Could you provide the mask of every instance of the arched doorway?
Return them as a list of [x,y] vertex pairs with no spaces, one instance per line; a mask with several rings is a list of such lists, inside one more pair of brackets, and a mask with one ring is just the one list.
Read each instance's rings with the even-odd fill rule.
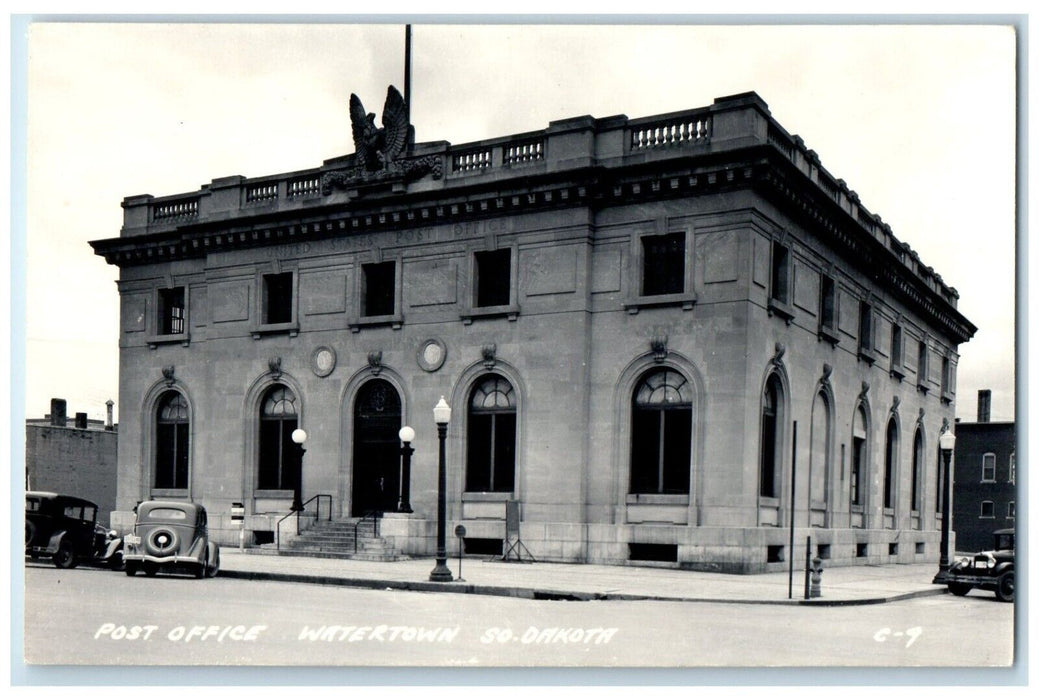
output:
[[374,379],[365,383],[358,392],[354,407],[352,503],[351,511],[353,516],[362,516],[372,511],[392,511],[396,509],[399,493],[400,445],[398,434],[401,424],[401,399],[395,388],[384,379]]

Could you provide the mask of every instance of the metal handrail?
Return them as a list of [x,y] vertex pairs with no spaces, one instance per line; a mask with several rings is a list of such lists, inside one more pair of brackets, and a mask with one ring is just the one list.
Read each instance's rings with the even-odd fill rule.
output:
[[360,525],[367,520],[372,519],[374,528],[373,531],[375,536],[378,537],[378,519],[382,512],[379,510],[372,510],[364,514],[361,519],[354,524],[354,554],[357,554],[358,530]]
[[332,517],[332,496],[329,494],[317,494],[303,503],[303,508],[299,511],[291,511],[277,521],[275,530],[276,538],[276,550],[280,551],[280,526],[282,522],[294,515],[296,516],[296,535],[300,535],[299,520],[299,515],[305,508],[310,503],[317,501],[315,521],[320,520],[320,499],[324,498],[328,498],[328,515],[327,520],[331,521]]

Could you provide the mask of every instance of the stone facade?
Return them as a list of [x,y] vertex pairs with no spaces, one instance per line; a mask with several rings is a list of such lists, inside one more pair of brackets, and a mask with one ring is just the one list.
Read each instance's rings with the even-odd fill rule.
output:
[[[238,542],[227,516],[232,501],[246,504],[246,529],[270,533],[291,505],[291,490],[261,487],[268,458],[264,419],[275,419],[271,389],[287,388],[295,423],[307,430],[301,497],[329,494],[335,518],[382,510],[381,533],[408,554],[431,554],[435,546],[437,434],[431,410],[442,395],[455,410],[446,436],[449,533],[460,522],[474,548],[505,537],[506,501],[519,501],[521,541],[537,559],[619,563],[648,560],[711,570],[751,572],[784,568],[790,556],[803,557],[806,535],[830,565],[937,559],[937,436],[954,418],[956,351],[976,330],[956,309],[957,295],[820,163],[816,155],[774,121],[757,94],[718,98],[710,107],[643,119],[582,117],[552,123],[543,131],[455,146],[442,142],[409,145],[407,156],[430,166],[423,177],[352,177],[352,156],[329,160],[319,169],[264,178],[221,177],[194,194],[128,197],[121,237],[91,244],[121,271],[119,509],[151,495],[195,499],[207,506],[216,536]],[[409,512],[393,513],[399,483],[398,448],[385,431],[407,424],[415,429]],[[177,488],[156,489],[160,444],[189,448]],[[175,393],[185,438],[160,437]],[[376,395],[380,417],[367,408]],[[796,545],[788,552],[792,519]]]

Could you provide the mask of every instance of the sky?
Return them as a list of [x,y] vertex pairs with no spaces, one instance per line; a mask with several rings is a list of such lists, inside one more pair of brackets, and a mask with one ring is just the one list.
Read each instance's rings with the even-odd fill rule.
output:
[[[1012,27],[987,25],[708,26],[704,25],[508,25],[424,23],[413,26],[411,117],[418,141],[466,142],[545,128],[553,120],[583,115],[640,117],[709,105],[718,97],[754,90],[788,132],[800,135],[829,172],[858,193],[864,206],[880,217],[960,294],[959,310],[980,329],[959,351],[957,416],[974,421],[978,389],[992,389],[992,420],[1015,419],[1015,35]],[[119,236],[124,197],[145,193],[157,196],[193,191],[217,178],[232,175],[254,177],[314,167],[352,151],[348,97],[356,92],[369,111],[381,113],[387,85],[404,86],[404,25],[331,23],[306,24],[195,24],[38,22],[28,25],[27,95],[24,256],[13,255],[14,280],[24,279],[25,325],[24,416],[43,417],[53,396],[67,399],[68,411],[103,420],[107,399],[118,400],[118,269],[93,254],[88,241]]]

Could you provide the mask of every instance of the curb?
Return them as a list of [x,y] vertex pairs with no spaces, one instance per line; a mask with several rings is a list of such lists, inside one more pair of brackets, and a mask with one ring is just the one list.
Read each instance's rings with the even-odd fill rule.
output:
[[810,599],[783,599],[779,600],[714,598],[625,594],[596,593],[473,584],[458,582],[444,583],[330,576],[232,570],[221,569],[217,575],[221,577],[245,580],[286,582],[384,590],[450,593],[519,598],[533,600],[584,601],[650,601],[758,605],[798,605],[818,607],[873,605],[946,594],[946,587],[885,596],[844,600]]

